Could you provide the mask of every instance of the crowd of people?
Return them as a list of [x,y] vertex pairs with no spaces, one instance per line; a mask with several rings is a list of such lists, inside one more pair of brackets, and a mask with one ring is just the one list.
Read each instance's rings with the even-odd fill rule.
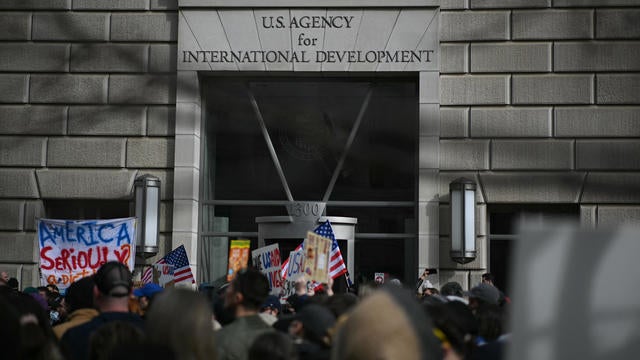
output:
[[493,285],[491,274],[484,274],[482,282],[465,293],[459,283],[450,282],[437,289],[423,275],[416,286],[405,286],[397,281],[386,284],[361,284],[356,292],[332,293],[330,284],[323,284],[322,288],[309,289],[304,280],[300,280],[295,293],[285,300],[269,295],[269,282],[263,274],[251,267],[240,271],[231,282],[217,287],[202,285],[198,291],[182,288],[164,289],[152,283],[133,290],[132,274],[124,264],[108,261],[94,275],[73,282],[62,297],[55,286],[20,289],[4,272],[0,277],[0,337],[3,359],[58,359],[65,360],[106,359],[216,359],[220,360],[255,359],[483,359],[501,359],[508,336],[505,319],[510,300]]

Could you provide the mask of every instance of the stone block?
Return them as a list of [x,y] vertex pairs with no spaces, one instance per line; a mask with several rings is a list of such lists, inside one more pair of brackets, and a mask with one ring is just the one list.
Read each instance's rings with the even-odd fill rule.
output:
[[[433,235],[437,236],[440,232],[439,225],[439,208],[440,206],[438,201],[422,201],[418,203],[418,234],[423,235]],[[437,189],[437,181],[433,184]]]
[[0,14],[0,40],[30,40],[31,32],[31,13],[26,13],[13,12],[9,13]]
[[476,169],[480,170],[489,168],[489,140],[440,140],[440,155],[439,159],[440,169],[445,170],[469,170]]
[[514,11],[512,17],[512,40],[518,40],[568,39],[589,39],[593,37],[593,10],[572,10],[536,10]]
[[606,107],[557,107],[554,109],[555,129],[555,136],[560,137],[640,137],[640,107],[622,106],[608,106]]
[[636,172],[622,172],[618,173],[610,172],[590,172],[587,176],[582,197],[581,202],[586,203],[627,203],[636,204],[640,202],[640,173]]
[[32,43],[18,43],[12,42],[0,44],[0,51],[3,55],[0,65],[0,71],[14,71],[18,72],[35,71],[64,72],[68,71],[69,49],[70,45],[64,44]]
[[149,0],[114,0],[103,2],[104,1],[86,0],[73,0],[72,6],[74,10],[89,10],[93,9],[100,10],[145,10],[149,8]]
[[551,43],[476,43],[471,45],[471,72],[547,72],[551,71]]
[[144,106],[72,106],[69,108],[68,131],[70,135],[104,135],[137,136],[144,135],[145,127],[146,112]]
[[440,112],[438,104],[419,104],[419,127],[421,136],[440,136]]
[[636,0],[553,0],[553,7],[595,7],[624,6],[637,6],[638,4]]
[[509,11],[484,11],[462,12],[448,12],[442,11],[440,17],[440,41],[466,41],[479,40],[483,41],[494,40],[509,40],[509,19],[510,15]]
[[174,159],[174,140],[166,138],[130,138],[127,142],[127,153],[126,166],[133,168],[168,168],[173,167]]
[[46,138],[42,137],[7,136],[0,136],[0,166],[15,166],[20,167],[33,166],[37,167],[44,166],[44,159],[46,148]]
[[419,169],[418,200],[421,202],[431,202],[439,200],[439,181],[438,170],[434,169]]
[[492,143],[491,156],[491,170],[528,169],[550,170],[553,169],[571,169],[574,167],[573,160],[574,156],[573,151],[573,141],[569,140],[494,140]]
[[440,3],[441,9],[467,9],[469,8],[468,1],[469,0],[440,0]]
[[576,145],[576,167],[579,169],[585,169],[602,170],[607,169],[630,170],[636,170],[640,169],[640,157],[637,156],[640,154],[640,140],[614,140],[609,139],[605,140],[577,140]]
[[26,201],[25,207],[24,226],[24,231],[37,231],[36,220],[40,218],[44,218],[46,214],[45,212],[44,205],[42,200],[34,200],[32,201]]
[[[437,235],[418,235],[418,261],[420,269],[419,273],[416,278],[423,272],[425,268],[439,268],[439,236]],[[435,287],[437,284],[437,275],[432,275],[427,278]]]
[[469,137],[469,107],[440,107],[440,134],[441,138],[452,138]]
[[105,200],[110,199],[128,199],[130,198],[136,171],[120,169],[45,169],[36,171],[42,199],[101,199]]
[[3,179],[0,183],[0,198],[39,198],[38,187],[34,174],[34,170],[20,169],[0,168],[0,179]]
[[[487,226],[486,205],[475,205],[475,226],[476,236],[482,236],[487,235]],[[449,236],[451,232],[451,209],[450,205],[440,205],[439,212],[439,227],[441,236]]]
[[589,104],[593,102],[594,91],[593,86],[593,75],[571,74],[573,75],[514,75],[512,81],[512,98],[513,104]]
[[174,174],[172,170],[145,170],[139,170],[137,176],[148,174],[152,175],[160,179],[161,185],[161,201],[169,200],[173,199],[174,191]]
[[158,106],[150,106],[147,110],[147,136],[173,136],[175,133],[176,107]]
[[439,140],[437,136],[419,136],[418,165],[420,169],[434,169],[438,168],[439,148]]
[[26,103],[28,100],[28,76],[20,74],[2,74],[0,77],[0,103]]
[[176,167],[174,170],[174,184],[175,184],[173,196],[175,200],[189,200],[198,201],[199,197],[199,183],[200,173],[197,168],[189,167]]
[[620,41],[614,42],[563,42],[554,44],[554,71],[559,72],[596,71],[640,71],[640,62],[636,60],[640,57],[640,42]]
[[440,288],[449,282],[456,282],[462,286],[463,290],[467,291],[469,288],[469,271],[444,270],[440,270],[439,273],[439,282]]
[[439,93],[439,73],[431,71],[429,72],[419,72],[419,100],[420,104],[430,103],[432,104],[436,104],[440,102]]
[[150,0],[150,9],[153,10],[177,10],[178,8],[178,0]]
[[638,20],[640,17],[640,9],[598,9],[596,12],[596,38],[601,39],[636,39],[640,38],[640,23]]
[[455,180],[459,178],[465,178],[469,179],[473,181],[477,184],[476,199],[476,204],[485,203],[483,194],[482,183],[480,182],[476,172],[465,172],[453,171],[449,172],[443,171],[439,171],[439,199],[441,203],[448,203],[450,199],[449,191],[450,183]]
[[200,137],[193,135],[175,135],[175,167],[190,167],[198,169],[200,166]]
[[174,207],[173,212],[173,231],[186,232],[196,231],[198,228],[197,224],[198,214],[198,202],[193,200],[173,200]]
[[[440,267],[444,269],[456,269],[461,270],[465,269],[470,270],[481,270],[487,268],[487,264],[486,237],[478,236],[476,239],[476,248],[477,256],[474,260],[466,264],[459,264],[453,261],[450,256],[451,246],[451,240],[446,237],[441,237],[439,247],[440,255]],[[441,279],[442,284],[446,283]]]
[[597,211],[598,205],[580,205],[580,224],[582,228],[592,229],[596,228],[597,224]]
[[47,155],[47,167],[123,167],[125,155],[125,138],[80,138],[66,137],[64,138],[50,138],[49,141]]
[[494,76],[492,75],[460,76],[442,75],[440,81],[441,101],[441,105],[478,105],[509,104],[509,75],[503,75]]
[[456,43],[448,44],[444,43],[440,45],[440,73],[465,73],[469,71],[469,65],[468,44],[460,44]]
[[20,231],[23,230],[24,216],[24,201],[12,200],[0,200],[0,230]]
[[622,225],[633,225],[637,226],[640,225],[640,206],[611,206],[601,205],[597,207],[597,222],[598,227],[618,227]]
[[0,2],[0,9],[13,10],[34,9],[59,10],[65,10],[71,8],[71,0],[50,0],[46,1],[38,0],[4,0]]
[[470,8],[474,9],[483,8],[546,8],[551,6],[551,0],[470,0]]
[[114,104],[171,104],[175,103],[175,76],[171,75],[111,75],[109,81],[109,103]]
[[601,75],[597,75],[596,84],[597,82],[597,104],[640,104],[640,75],[636,74],[603,74]]
[[492,138],[499,137],[548,137],[552,136],[552,120],[550,107],[524,107],[502,108],[472,107],[470,114],[470,131],[472,137],[488,137]]
[[177,41],[177,32],[178,18],[177,13],[149,13],[141,14],[119,13],[114,13],[111,17],[111,41]]
[[177,52],[176,45],[170,44],[150,44],[149,61],[149,72],[168,72],[175,73],[177,66]]
[[30,86],[30,99],[31,103],[105,103],[107,98],[107,75],[31,75]]
[[67,106],[9,106],[0,106],[0,134],[25,135],[62,135],[66,132]]
[[485,195],[488,203],[577,203],[583,183],[584,173],[574,172],[501,172],[499,173],[482,173],[479,175],[482,180]]
[[201,108],[199,105],[191,103],[176,103],[175,130],[175,134],[183,134],[187,135],[192,134],[200,135],[200,131],[202,122]]
[[145,72],[147,68],[148,45],[132,44],[73,44],[71,48],[70,72]]
[[[38,260],[38,245],[36,240],[37,238],[35,233],[9,232],[0,232],[0,262],[21,263],[32,263]],[[25,279],[23,277],[23,285]]]
[[172,230],[173,216],[173,201],[163,201],[160,205],[159,228],[159,232],[169,232]]
[[72,12],[40,13],[35,12],[33,16],[33,27],[32,40],[76,41],[105,41],[109,40],[109,13]]

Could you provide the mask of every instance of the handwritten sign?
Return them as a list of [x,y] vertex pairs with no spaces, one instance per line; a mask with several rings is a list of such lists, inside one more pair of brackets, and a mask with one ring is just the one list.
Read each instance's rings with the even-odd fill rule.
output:
[[175,266],[168,264],[153,264],[153,277],[152,282],[157,284],[163,287],[172,287],[174,284],[174,272]]
[[328,274],[329,268],[330,253],[332,242],[330,239],[323,237],[312,232],[308,232],[303,248],[305,253],[304,266],[303,264],[304,273],[310,281],[314,281],[320,283],[327,283],[329,278]]
[[303,271],[304,255],[304,249],[299,250],[290,252],[289,259],[289,264],[287,270],[286,278],[283,284],[283,289],[281,295],[282,298],[287,298],[295,293],[295,285],[298,279],[304,275]]
[[109,220],[66,220],[44,219],[38,220],[38,232],[41,278],[42,285],[55,284],[62,290],[67,288],[72,282],[95,273],[101,265],[109,261],[118,261],[128,266],[133,271],[135,259],[135,217]]
[[270,287],[270,294],[275,295],[279,295],[282,289],[281,266],[280,250],[278,244],[273,244],[252,251],[252,261],[254,266],[259,270],[268,278]]
[[229,252],[228,265],[227,281],[231,281],[235,276],[238,271],[247,267],[249,258],[250,240],[231,240]]

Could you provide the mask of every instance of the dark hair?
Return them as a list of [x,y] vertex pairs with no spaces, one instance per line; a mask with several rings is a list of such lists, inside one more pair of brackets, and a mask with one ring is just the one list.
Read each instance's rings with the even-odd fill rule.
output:
[[442,286],[440,290],[440,294],[443,296],[456,296],[461,297],[463,296],[463,292],[462,288],[460,284],[456,282],[448,282]]
[[90,359],[99,360],[106,360],[110,359],[113,352],[120,347],[131,345],[142,344],[144,340],[144,336],[142,330],[132,323],[121,321],[112,321],[103,325],[91,334],[89,349]]
[[248,356],[248,360],[297,360],[297,353],[292,340],[290,337],[281,332],[267,332],[257,337],[249,349]]
[[487,341],[492,341],[497,339],[503,332],[502,321],[503,323],[503,316],[501,308],[498,305],[483,303],[476,309],[475,314],[478,324],[478,335],[485,339]]
[[453,349],[464,358],[468,358],[475,348],[475,339],[478,329],[476,320],[468,307],[463,303],[459,301],[451,301],[446,303],[425,305],[425,309],[432,318],[434,323],[434,327],[440,330],[446,337],[446,339],[439,339],[448,341]]
[[337,318],[355,306],[358,302],[358,298],[356,295],[349,293],[341,293],[330,297],[326,300],[325,305],[334,315]]
[[486,281],[491,281],[492,283],[495,282],[495,277],[490,273],[485,273],[483,274],[482,275],[482,279]]
[[19,282],[18,281],[16,278],[13,277],[8,280],[7,285],[11,288],[15,290],[18,290],[19,286]]
[[234,291],[243,295],[242,305],[249,309],[258,310],[263,302],[265,301],[269,294],[269,281],[261,272],[254,268],[247,268],[237,273],[237,275],[232,282],[231,287],[232,285]]
[[93,308],[93,289],[95,284],[93,276],[87,276],[72,283],[67,290],[65,298],[65,301],[68,307],[69,312],[84,308]]

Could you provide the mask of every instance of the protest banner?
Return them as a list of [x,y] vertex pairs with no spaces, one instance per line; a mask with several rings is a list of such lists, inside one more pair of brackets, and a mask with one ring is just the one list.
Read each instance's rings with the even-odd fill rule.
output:
[[329,278],[329,255],[331,250],[332,242],[331,240],[309,231],[305,240],[304,247],[303,247],[305,255],[304,264],[303,266],[305,275],[310,281],[314,281],[318,283],[327,283]]
[[299,250],[290,252],[289,259],[289,266],[288,266],[285,280],[283,282],[283,288],[281,294],[281,298],[285,299],[294,294],[295,294],[295,283],[300,277],[304,275],[303,271],[304,253],[304,249]]
[[229,248],[228,268],[227,281],[231,281],[235,276],[238,271],[242,269],[247,267],[249,258],[250,240],[231,240],[230,249]]
[[251,252],[253,265],[259,270],[268,278],[270,286],[270,295],[279,295],[282,288],[282,280],[280,272],[281,264],[279,246],[277,243],[257,249]]
[[375,274],[374,272],[374,280],[376,284],[384,284],[385,280],[385,273],[376,272]]
[[135,218],[123,218],[107,220],[72,220],[38,219],[37,232],[39,247],[39,258],[42,285],[55,284],[62,292],[73,282],[81,278],[94,274],[101,265],[109,261],[118,261],[126,265],[133,271],[135,260]]

